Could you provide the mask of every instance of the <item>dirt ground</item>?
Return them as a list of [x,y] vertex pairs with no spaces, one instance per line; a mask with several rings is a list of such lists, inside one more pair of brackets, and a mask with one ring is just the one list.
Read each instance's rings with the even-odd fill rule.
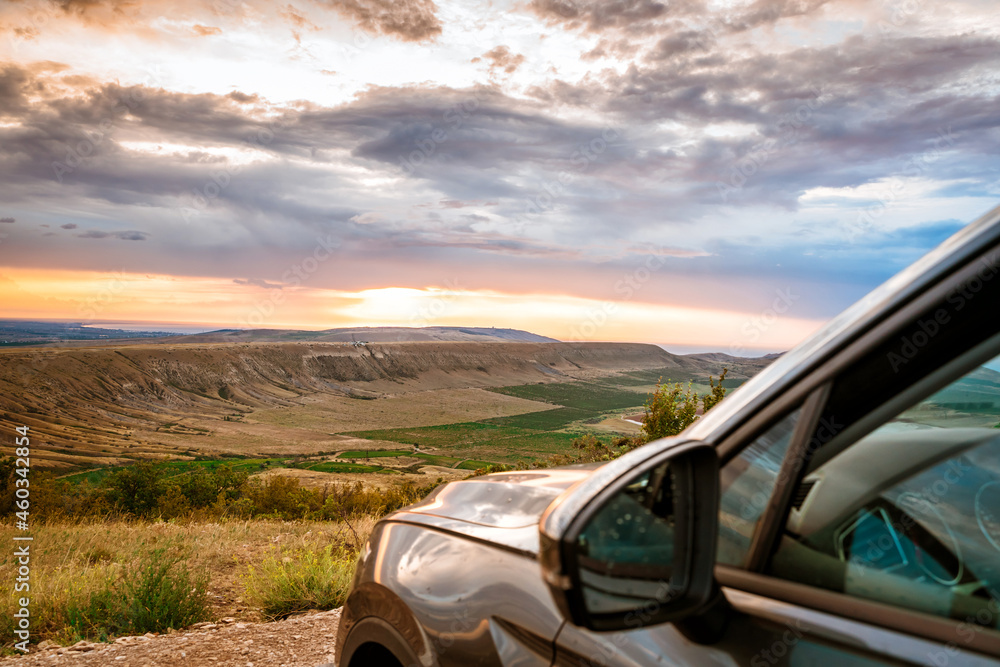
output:
[[16,656],[0,659],[0,665],[12,667],[27,667],[69,664],[83,666],[139,667],[162,666],[200,667],[205,666],[260,667],[314,667],[331,664],[334,660],[334,642],[341,612],[337,610],[308,614],[272,623],[245,623],[226,618],[214,623],[202,623],[188,630],[169,634],[119,638],[112,644],[82,642],[70,647],[59,647],[45,641],[25,656]]

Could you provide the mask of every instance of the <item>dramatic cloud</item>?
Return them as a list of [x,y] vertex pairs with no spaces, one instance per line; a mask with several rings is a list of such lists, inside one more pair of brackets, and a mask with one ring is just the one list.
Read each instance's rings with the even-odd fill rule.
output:
[[436,15],[437,8],[432,0],[329,0],[332,8],[346,18],[355,21],[362,30],[388,35],[407,41],[421,41],[430,40],[441,34],[442,26]]
[[[248,0],[223,13],[201,3],[127,2],[14,3],[0,8],[0,102],[0,198],[11,225],[0,249],[0,270],[128,271],[204,281],[244,296],[282,287],[291,305],[306,290],[360,293],[389,289],[432,290],[455,281],[474,294],[553,295],[598,302],[622,299],[621,280],[656,267],[630,298],[650,309],[710,308],[752,314],[773,301],[777,288],[801,292],[795,316],[818,321],[842,308],[997,201],[1000,107],[994,76],[1000,65],[1000,22],[975,1],[905,13],[846,0],[761,0],[725,8],[702,2],[541,0],[485,6],[363,0],[290,5]],[[296,311],[334,319],[344,311],[310,309],[300,300]],[[147,45],[124,62],[117,55],[135,41]],[[50,236],[46,226],[83,232]]]
[[530,9],[549,24],[561,24],[570,29],[580,28],[593,32],[599,32],[619,28],[642,28],[650,21],[666,14],[668,10],[666,3],[650,0],[532,0],[529,5]]
[[143,232],[131,230],[127,231],[108,232],[97,230],[89,230],[77,235],[78,238],[95,239],[99,239],[112,238],[121,240],[140,241],[145,241],[149,236]]

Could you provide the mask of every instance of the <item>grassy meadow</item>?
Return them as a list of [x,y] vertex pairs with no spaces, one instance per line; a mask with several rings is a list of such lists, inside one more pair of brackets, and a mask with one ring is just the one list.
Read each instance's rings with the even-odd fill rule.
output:
[[[247,621],[275,618],[310,609],[331,609],[343,603],[360,542],[364,542],[376,519],[360,514],[345,521],[225,520],[221,521],[175,520],[166,522],[107,517],[80,521],[51,520],[35,525],[31,532],[31,598],[33,641],[48,639],[67,646],[81,639],[107,640],[117,636],[178,629],[199,621],[231,617]],[[12,618],[17,606],[13,587],[5,587],[0,599],[0,617]],[[0,580],[13,581],[17,566],[7,549],[0,559]],[[9,623],[0,624],[0,643],[9,648],[15,640]],[[13,527],[7,524],[0,527],[0,540],[12,545]],[[145,618],[141,609],[154,609],[157,618]]]
[[[622,418],[640,413],[656,383],[677,369],[617,372],[574,371],[580,366],[553,356],[540,383],[536,362],[511,361],[506,347],[475,348],[481,362],[457,356],[452,371],[421,370],[422,356],[402,346],[395,359],[368,351],[240,346],[254,360],[257,379],[236,384],[218,379],[250,367],[232,348],[95,353],[105,377],[75,375],[90,357],[81,354],[43,352],[44,364],[23,367],[19,376],[71,383],[49,410],[45,396],[24,394],[21,412],[0,412],[2,428],[24,423],[44,449],[32,451],[31,504],[32,641],[50,640],[63,644],[183,628],[202,620],[279,618],[311,609],[330,609],[343,604],[358,552],[378,518],[423,497],[439,484],[507,467],[543,466],[585,455],[606,459],[635,444],[639,426]],[[0,445],[0,516],[13,518],[15,474]],[[346,391],[323,376],[333,365],[359,385]],[[13,581],[17,567],[10,550],[0,556],[0,580]],[[0,616],[9,617],[17,607],[12,586],[0,595]],[[2,626],[0,644],[9,653],[15,639],[10,626]],[[12,543],[12,519],[0,525],[0,538]],[[389,364],[398,376],[380,375],[374,363]],[[139,367],[145,372],[141,393],[134,388]],[[483,387],[484,377],[514,380]],[[164,384],[147,380],[155,372],[169,378]],[[556,366],[565,370],[558,382],[550,376]],[[0,378],[10,388],[17,377]],[[399,370],[401,359],[416,366]]]

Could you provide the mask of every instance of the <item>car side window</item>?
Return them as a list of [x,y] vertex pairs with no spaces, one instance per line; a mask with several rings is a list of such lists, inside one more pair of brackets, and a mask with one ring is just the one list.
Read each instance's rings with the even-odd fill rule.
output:
[[1000,356],[902,412],[806,473],[795,492],[784,533],[769,567],[769,574],[825,589],[989,627],[1000,628]]
[[717,563],[740,567],[744,566],[759,522],[770,502],[782,464],[790,444],[793,432],[800,415],[800,410],[795,410],[769,428],[722,468],[720,483],[721,487]]

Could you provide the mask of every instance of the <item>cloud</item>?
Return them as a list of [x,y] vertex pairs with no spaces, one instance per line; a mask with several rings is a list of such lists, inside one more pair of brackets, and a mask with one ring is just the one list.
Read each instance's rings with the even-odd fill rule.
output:
[[16,219],[12,217],[4,217],[0,218],[0,223],[6,223],[11,224],[16,222]]
[[98,239],[113,238],[121,240],[138,241],[143,241],[147,239],[149,235],[144,232],[132,230],[127,231],[107,232],[99,230],[88,230],[80,234],[76,234],[78,238]]
[[629,253],[640,255],[654,255],[664,257],[676,257],[680,258],[701,257],[709,256],[711,254],[704,251],[652,244],[636,244],[631,246],[627,249]]
[[474,58],[470,61],[474,63],[484,60],[489,61],[489,71],[491,76],[495,75],[497,70],[501,70],[507,74],[513,74],[525,60],[525,55],[512,53],[508,47],[504,45],[500,45],[485,53],[480,57]]
[[328,5],[345,18],[353,21],[363,30],[398,38],[404,41],[418,42],[431,40],[441,34],[442,26],[437,16],[437,7],[432,0],[329,0]]
[[282,289],[283,285],[266,281],[266,280],[254,278],[248,279],[234,279],[232,283],[239,285],[261,287],[267,289]]
[[[401,67],[399,80],[419,83],[349,87],[365,68],[295,50],[296,67],[316,75],[293,103],[269,100],[270,90],[243,79],[214,86],[120,85],[57,63],[0,63],[0,199],[11,212],[66,229],[82,220],[131,231],[80,230],[82,238],[151,240],[141,244],[96,243],[84,254],[72,234],[5,239],[5,261],[91,268],[124,263],[144,271],[219,277],[226,285],[252,265],[254,278],[236,278],[237,285],[273,286],[326,238],[340,243],[336,258],[309,278],[315,285],[436,284],[453,276],[491,286],[612,295],[614,283],[654,254],[664,259],[663,284],[644,286],[642,299],[697,303],[697,281],[718,280],[717,302],[744,308],[751,288],[779,281],[849,287],[817,308],[828,314],[932,244],[949,229],[892,236],[894,228],[965,216],[996,189],[996,158],[1000,148],[1000,98],[987,81],[1000,65],[1000,44],[990,33],[919,29],[878,34],[849,25],[806,22],[830,13],[821,2],[752,2],[714,14],[694,2],[541,2],[519,19],[593,34],[552,36],[538,52],[522,40],[498,47],[495,34],[456,48],[449,30],[431,3],[340,3],[339,10],[365,30],[393,38],[373,40],[364,55],[374,65],[387,56],[434,64],[447,52],[460,76]],[[914,172],[906,186],[924,194],[891,204],[893,219],[849,246],[843,230],[869,201],[818,199],[816,193],[855,190]],[[176,24],[220,24],[223,36],[208,43],[185,36],[192,49],[219,49],[247,16],[204,16]],[[336,39],[344,33],[328,8],[294,10]],[[511,48],[532,57],[570,50],[571,67],[554,58],[559,71],[528,67]],[[97,131],[103,135],[59,182],[52,170]],[[286,46],[289,29],[310,29],[272,8],[267,15]],[[387,17],[422,6],[439,28]],[[792,38],[767,26],[783,20],[806,27]],[[927,209],[929,200],[966,207],[954,213]],[[617,63],[578,62],[574,48]],[[337,79],[319,78],[320,65],[342,72]],[[321,97],[326,86],[350,94]],[[719,182],[733,191],[721,199]]]
[[773,24],[785,18],[805,16],[814,13],[834,0],[756,0],[739,14],[727,21],[730,28],[740,31],[751,29],[761,25]]
[[532,0],[528,6],[530,10],[549,24],[560,24],[569,29],[581,29],[591,32],[601,32],[613,29],[646,27],[649,22],[667,13],[668,9],[666,4],[653,0]]
[[241,104],[246,104],[260,101],[260,97],[255,94],[246,94],[238,91],[234,91],[225,96]]
[[199,36],[207,36],[222,34],[222,29],[214,26],[207,26],[196,24],[192,28],[193,33]]

